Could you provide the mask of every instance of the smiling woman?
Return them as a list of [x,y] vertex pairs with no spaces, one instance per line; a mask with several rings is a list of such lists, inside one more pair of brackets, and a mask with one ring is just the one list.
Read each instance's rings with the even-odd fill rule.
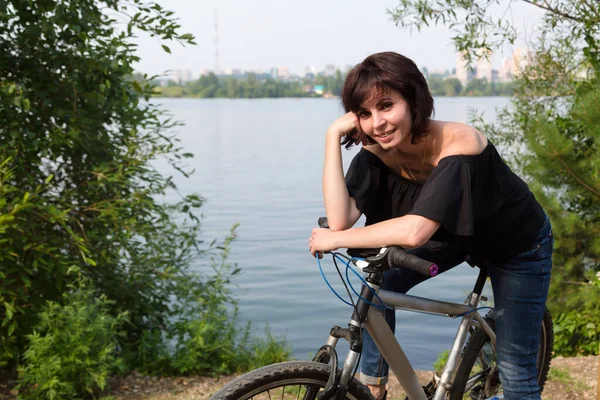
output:
[[[377,58],[370,57],[349,72],[342,91],[342,101],[345,109],[367,119],[369,115],[369,111],[362,109],[372,103],[381,106],[385,105],[391,107],[394,102],[399,103],[405,114],[398,116],[408,125],[405,134],[413,133],[411,142],[416,143],[427,134],[429,121],[434,114],[434,102],[429,90],[419,90],[427,86],[426,80],[412,60],[392,52],[379,53]],[[343,142],[347,148],[351,147],[354,143],[352,136],[346,136]],[[399,74],[393,71],[403,71]]]
[[[438,265],[442,273],[461,263],[468,254],[487,267],[492,283],[496,310],[497,348],[500,364],[500,375],[506,399],[540,399],[536,376],[536,359],[542,318],[549,286],[553,244],[550,222],[526,184],[507,167],[493,145],[476,129],[461,123],[433,120],[433,101],[425,79],[413,61],[397,53],[387,52],[371,55],[348,73],[341,96],[347,114],[333,122],[327,131],[323,180],[324,201],[330,229],[314,229],[309,240],[311,254],[341,248],[373,248],[394,245],[410,248],[414,254]],[[388,367],[370,336],[365,331],[361,378],[378,400],[384,398]],[[401,268],[386,272],[381,288],[405,293],[426,278]],[[353,160],[345,178],[343,173],[340,141],[347,148],[360,143],[363,147]],[[394,311],[385,310],[386,318],[391,328],[395,325]],[[366,227],[351,228],[363,213],[366,217]]]

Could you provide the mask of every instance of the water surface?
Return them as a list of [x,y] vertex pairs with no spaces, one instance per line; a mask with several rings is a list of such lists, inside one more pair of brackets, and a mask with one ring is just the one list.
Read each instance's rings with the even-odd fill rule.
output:
[[[203,209],[203,231],[200,239],[209,242],[216,238],[223,238],[233,224],[239,223],[238,238],[233,244],[231,258],[244,272],[235,280],[238,285],[235,291],[240,301],[240,320],[252,321],[255,332],[261,334],[267,323],[274,334],[283,335],[292,346],[296,359],[307,359],[327,340],[329,330],[334,324],[346,327],[352,310],[336,298],[322,280],[315,259],[308,253],[308,237],[319,216],[324,215],[321,187],[325,132],[332,121],[343,113],[338,99],[156,99],[177,119],[185,123],[177,132],[186,150],[196,155],[188,164],[197,171],[190,179],[178,177],[176,181],[182,194],[197,192],[207,199]],[[440,352],[450,347],[459,324],[458,320],[398,311],[396,334],[414,367],[429,370]],[[413,289],[412,294],[450,301],[462,302],[474,283],[477,272],[464,264]],[[487,120],[493,120],[496,108],[506,105],[507,98],[436,98],[436,119],[467,122],[470,110],[477,107]],[[327,259],[322,262],[326,275],[338,291],[344,292],[331,261]],[[356,152],[356,148],[351,151],[343,151],[345,169]],[[203,268],[204,260],[198,260],[196,267]]]

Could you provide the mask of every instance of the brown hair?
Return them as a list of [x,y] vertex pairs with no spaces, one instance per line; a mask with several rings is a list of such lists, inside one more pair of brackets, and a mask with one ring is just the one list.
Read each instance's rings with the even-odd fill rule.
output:
[[[425,78],[413,61],[395,52],[382,52],[371,55],[352,69],[347,74],[341,94],[342,102],[346,112],[357,112],[365,100],[372,95],[374,89],[381,93],[394,91],[401,95],[410,107],[412,118],[411,135],[411,143],[415,144],[428,133],[428,125],[434,113],[434,103]],[[341,144],[348,148],[355,144],[354,134],[347,134]],[[366,138],[368,143],[376,143],[370,138]]]

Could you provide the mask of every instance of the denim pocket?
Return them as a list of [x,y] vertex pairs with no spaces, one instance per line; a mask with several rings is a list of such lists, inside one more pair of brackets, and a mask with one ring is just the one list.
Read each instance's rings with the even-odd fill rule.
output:
[[513,257],[516,259],[530,261],[539,260],[544,259],[552,255],[554,239],[551,223],[547,217],[545,222],[534,242],[529,249]]

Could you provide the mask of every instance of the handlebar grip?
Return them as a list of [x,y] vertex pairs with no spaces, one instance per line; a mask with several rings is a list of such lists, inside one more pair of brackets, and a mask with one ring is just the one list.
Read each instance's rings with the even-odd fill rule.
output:
[[403,249],[399,247],[391,247],[388,253],[388,263],[390,267],[405,267],[428,277],[432,277],[437,275],[439,271],[439,267],[435,264],[408,253]]
[[322,228],[329,228],[327,217],[319,217],[318,222],[319,227]]

